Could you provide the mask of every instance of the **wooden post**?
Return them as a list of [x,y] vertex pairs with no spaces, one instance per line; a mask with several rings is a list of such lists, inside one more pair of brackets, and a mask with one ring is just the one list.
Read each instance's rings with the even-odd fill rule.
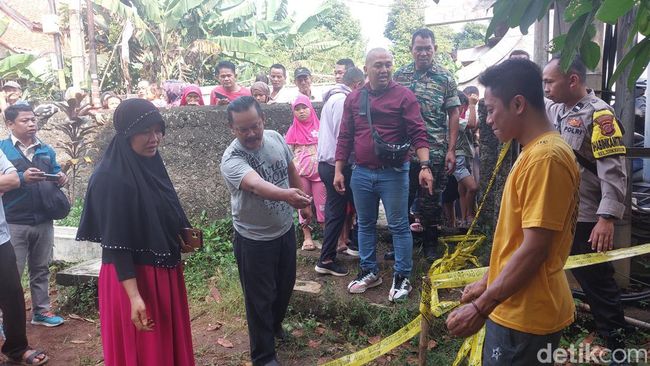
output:
[[[55,48],[56,62],[56,67],[59,85],[59,89],[63,92],[67,89],[64,70],[64,60],[61,45],[61,32],[53,33],[54,44]],[[55,15],[57,14],[55,0],[49,0],[48,2],[49,10],[50,14]]]
[[547,48],[549,41],[549,15],[548,13],[539,21],[535,22],[535,26],[534,31],[535,33],[534,44],[533,61],[541,67],[544,67],[548,61],[549,55]]
[[[634,92],[629,89],[627,83],[627,79],[630,72],[631,66],[629,65],[616,81],[615,104],[616,113],[626,131],[623,137],[624,144],[628,147],[632,146],[633,140],[635,115],[634,114]],[[631,243],[631,193],[632,187],[631,164],[631,160],[626,159],[627,164],[627,193],[625,201],[625,212],[622,220],[617,221],[615,228],[614,242],[617,248],[625,247],[629,247]],[[617,59],[620,60],[623,56],[627,54],[635,42],[631,44],[626,44],[636,16],[636,11],[633,10],[619,19],[616,26],[617,40],[616,49]],[[621,288],[625,288],[629,285],[630,265],[630,258],[613,262],[615,272],[620,275],[614,277]]]
[[90,85],[91,93],[91,103],[93,107],[101,108],[100,93],[98,77],[95,34],[94,13],[93,4],[92,0],[86,0],[87,23],[89,47],[88,46],[89,68],[91,81]]
[[[418,360],[418,366],[426,366],[426,362],[428,350],[428,346],[430,325],[428,319],[423,315],[421,318],[421,326],[419,339]],[[423,288],[427,287],[430,288],[430,281],[427,275],[422,278]],[[423,290],[423,296],[425,296],[425,292]]]
[[84,58],[84,36],[81,21],[81,0],[73,0],[69,2],[69,15],[70,37],[71,62],[72,72],[73,86],[83,89],[87,88]]

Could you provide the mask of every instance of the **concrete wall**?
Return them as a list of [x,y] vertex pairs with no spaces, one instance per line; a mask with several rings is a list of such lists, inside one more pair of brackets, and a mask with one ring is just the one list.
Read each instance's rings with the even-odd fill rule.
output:
[[86,241],[76,241],[75,239],[77,228],[75,227],[70,227],[54,226],[54,238],[53,259],[57,261],[75,262],[79,262],[97,258],[101,258],[101,249],[100,244]]
[[[175,108],[162,111],[166,122],[166,135],[160,150],[165,164],[183,205],[189,217],[197,217],[203,213],[210,219],[224,218],[230,215],[230,196],[222,179],[219,168],[222,154],[234,137],[228,125],[225,107],[204,106]],[[292,112],[289,104],[263,106],[266,117],[265,128],[275,130],[284,135],[292,121]],[[97,138],[98,156],[103,151],[115,133],[110,123]],[[90,173],[88,169],[79,179],[78,185],[85,187]],[[319,102],[313,105],[319,115],[322,106]]]

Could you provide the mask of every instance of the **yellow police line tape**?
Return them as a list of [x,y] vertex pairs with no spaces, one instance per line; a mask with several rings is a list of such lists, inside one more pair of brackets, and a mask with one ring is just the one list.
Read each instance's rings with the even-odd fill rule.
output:
[[[482,278],[488,267],[457,271],[469,262],[479,267],[478,259],[472,253],[486,238],[482,235],[472,235],[473,230],[476,225],[487,197],[491,190],[498,172],[510,148],[511,142],[506,142],[502,147],[474,219],[465,235],[450,236],[440,238],[440,242],[445,246],[445,253],[441,258],[433,262],[427,273],[431,285],[423,281],[419,315],[411,322],[390,336],[379,342],[364,349],[325,364],[324,366],[363,365],[377,358],[409,340],[420,332],[419,326],[423,316],[429,321],[434,317],[439,317],[458,306],[460,301],[440,301],[438,295],[438,289],[460,287]],[[617,250],[604,253],[593,253],[569,257],[565,269],[568,269],[650,253],[650,244]],[[462,345],[452,366],[459,365],[464,358],[468,358],[469,366],[481,366],[481,354],[485,331],[484,327],[476,334],[467,338]],[[449,242],[459,242],[452,254],[449,250]]]
[[[379,342],[364,349],[325,364],[324,366],[352,366],[363,365],[383,355],[419,334],[422,315],[418,316],[404,327]],[[632,257],[650,253],[650,242],[632,247],[618,249],[603,253],[593,253],[570,256],[565,265],[565,270]],[[488,267],[477,268],[433,275],[431,279],[431,296],[437,300],[437,289],[462,287],[482,278]],[[461,354],[471,353],[469,365],[480,365],[480,356],[484,334],[484,327],[478,334],[466,339],[454,364],[460,361]],[[433,311],[434,315],[438,313],[437,317],[457,306],[460,302],[454,301],[437,302],[432,300],[430,304],[441,312]]]
[[[472,234],[487,198],[495,181],[498,172],[510,148],[511,142],[507,142],[502,147],[490,179],[487,185],[482,199],[475,216],[466,234],[457,236],[440,238],[440,242],[445,246],[445,252],[443,256],[432,263],[427,273],[430,278],[439,273],[446,273],[464,267],[467,261],[472,262],[475,266],[479,266],[478,259],[471,253],[485,240],[485,236]],[[421,314],[407,325],[382,341],[363,350],[330,362],[323,366],[348,365],[361,365],[371,361],[400,345],[419,333],[419,325],[423,316],[430,320],[432,316],[439,316],[443,314],[436,315],[441,309],[437,293],[423,282],[423,289],[421,297],[420,310]],[[473,341],[468,337],[470,350],[475,350],[480,341],[482,349],[482,338]],[[449,252],[449,242],[459,242],[454,252]],[[461,351],[467,348],[464,343]],[[450,307],[447,311],[454,308]]]

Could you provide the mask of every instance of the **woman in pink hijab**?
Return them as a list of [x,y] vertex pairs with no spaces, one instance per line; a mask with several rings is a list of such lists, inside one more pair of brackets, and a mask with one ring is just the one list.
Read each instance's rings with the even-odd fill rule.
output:
[[180,106],[195,106],[204,105],[201,89],[196,85],[192,84],[187,86],[183,90],[182,96],[180,102]]
[[[326,198],[326,192],[325,187],[319,176],[318,171],[317,149],[318,141],[319,120],[313,107],[308,97],[301,94],[292,103],[293,116],[294,114],[293,122],[288,131],[285,138],[287,143],[292,150],[294,155],[293,162],[297,169],[301,178],[304,191],[313,197],[315,208],[317,221],[322,227],[324,223],[324,210]],[[302,246],[302,250],[315,250],[316,247],[312,239],[312,230],[309,224],[300,215],[299,219],[304,235],[304,241]]]

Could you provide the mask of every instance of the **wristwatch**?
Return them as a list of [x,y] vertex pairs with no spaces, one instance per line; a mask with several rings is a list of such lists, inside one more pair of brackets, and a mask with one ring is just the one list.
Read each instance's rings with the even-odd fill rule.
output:
[[608,220],[612,220],[616,219],[616,217],[612,215],[608,214],[600,214],[602,215],[598,215],[601,217]]
[[421,168],[429,168],[430,170],[430,160],[421,160],[420,162]]

